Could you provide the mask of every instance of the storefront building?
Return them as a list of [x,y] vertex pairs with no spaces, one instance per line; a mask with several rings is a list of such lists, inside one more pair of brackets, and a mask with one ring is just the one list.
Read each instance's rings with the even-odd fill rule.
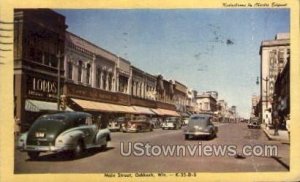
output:
[[61,111],[85,111],[101,117],[106,121],[116,117],[127,115],[147,115],[152,117],[161,116],[180,116],[176,111],[175,103],[184,104],[183,98],[180,95],[175,101],[175,84],[162,78],[150,74],[131,65],[130,61],[124,59],[70,32],[66,31],[65,17],[51,10],[45,9],[19,9],[15,10],[14,49],[14,100],[15,106],[14,110],[15,116],[16,126],[20,126],[22,131],[26,131],[31,125],[36,118],[45,113]]
[[290,37],[289,33],[277,33],[274,40],[264,40],[261,44],[259,53],[261,58],[261,62],[260,85],[261,107],[260,115],[262,119],[262,123],[268,127],[273,125],[272,116],[272,105],[275,88],[275,82],[278,75],[284,68],[290,55]]
[[188,88],[183,84],[177,81],[174,81],[175,88],[174,89],[174,99],[177,112],[178,112],[183,116],[188,116],[187,111],[188,99],[187,94]]
[[64,77],[63,60],[61,56],[64,52],[65,31],[67,27],[65,23],[65,17],[51,10],[45,9],[15,9],[14,14],[15,27],[14,28],[14,99],[15,107],[14,111],[16,126],[24,132],[41,113],[49,112],[57,110],[58,92],[61,92],[58,87],[58,75],[61,75],[61,86],[63,86]]

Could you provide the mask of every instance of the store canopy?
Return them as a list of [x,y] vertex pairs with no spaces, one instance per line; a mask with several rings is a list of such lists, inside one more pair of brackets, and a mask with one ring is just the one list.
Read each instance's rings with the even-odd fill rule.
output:
[[179,114],[175,111],[164,109],[156,108],[158,109],[153,109],[151,110],[157,114],[157,115],[166,116],[180,116],[180,114]]
[[[52,102],[48,102],[35,100],[27,99],[25,102],[25,110],[28,111],[34,112],[47,111],[57,111],[57,103]],[[68,107],[66,107],[65,111],[74,111]]]
[[77,104],[85,110],[99,111],[106,112],[110,112],[127,113],[136,113],[136,111],[132,108],[128,106],[119,105],[106,103],[93,101],[89,101],[85,100],[72,98],[71,100]]
[[136,112],[136,114],[145,114],[154,115],[157,113],[152,112],[151,109],[145,107],[137,106],[132,106],[132,107]]

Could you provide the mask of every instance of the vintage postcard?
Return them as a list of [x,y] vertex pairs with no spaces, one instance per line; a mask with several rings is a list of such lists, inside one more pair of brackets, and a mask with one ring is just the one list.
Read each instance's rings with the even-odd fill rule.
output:
[[298,111],[300,67],[299,56],[299,1],[239,1],[215,0],[207,2],[193,0],[183,1],[140,1],[136,0],[112,1],[30,1],[0,1],[0,94],[1,98],[0,181],[84,181],[191,181],[195,180],[216,181],[300,181],[299,132],[300,128]]

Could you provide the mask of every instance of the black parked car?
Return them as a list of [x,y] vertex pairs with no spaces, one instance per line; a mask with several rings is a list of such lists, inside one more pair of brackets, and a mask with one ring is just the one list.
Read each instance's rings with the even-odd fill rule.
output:
[[187,126],[184,131],[185,139],[187,140],[193,137],[199,136],[203,136],[211,138],[216,137],[218,131],[218,127],[216,126],[212,123],[213,119],[213,116],[208,114],[195,114],[190,117]]

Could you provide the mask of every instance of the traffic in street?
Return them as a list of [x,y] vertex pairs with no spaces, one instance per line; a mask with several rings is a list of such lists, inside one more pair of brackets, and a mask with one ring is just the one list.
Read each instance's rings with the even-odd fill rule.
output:
[[[93,149],[85,151],[83,155],[78,159],[74,159],[64,153],[45,153],[35,160],[31,160],[26,153],[15,150],[15,173],[19,174],[24,173],[95,173],[118,172],[212,172],[228,172],[287,171],[287,166],[282,164],[282,160],[289,161],[289,145],[276,141],[269,141],[261,129],[248,129],[247,123],[241,123],[213,123],[220,129],[217,135],[214,139],[201,138],[203,137],[186,140],[184,136],[184,132],[185,126],[177,130],[162,130],[161,128],[155,129],[151,132],[130,133],[116,132],[111,132],[111,140],[104,151]],[[170,156],[161,155],[153,156],[157,154],[157,150],[152,150],[153,154],[140,156],[143,146],[139,144],[139,151],[134,154],[128,155],[130,144],[137,143],[152,146],[189,146],[193,147],[206,146],[236,146],[236,155],[228,156],[215,156],[217,155],[204,156],[186,154],[184,157],[181,152],[178,156],[174,155]],[[247,156],[243,155],[241,150],[246,143],[252,146],[258,146],[269,145],[278,147],[277,156],[257,156],[253,155]],[[133,150],[133,144],[130,149]]]

